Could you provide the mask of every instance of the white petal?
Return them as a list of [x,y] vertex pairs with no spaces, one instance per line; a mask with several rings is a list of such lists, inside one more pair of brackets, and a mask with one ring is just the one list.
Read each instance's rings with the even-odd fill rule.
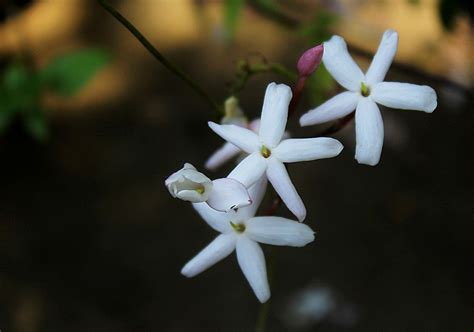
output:
[[233,144],[248,153],[259,150],[261,146],[257,135],[253,132],[251,130],[234,125],[220,125],[213,122],[208,122],[209,127],[217,134],[227,141]]
[[354,61],[348,52],[346,43],[342,37],[338,36],[333,36],[330,40],[324,43],[323,63],[328,71],[339,84],[349,90],[354,91],[359,91],[361,84],[365,79],[364,75],[357,64]]
[[202,272],[218,262],[229,255],[234,251],[236,244],[236,238],[235,234],[232,233],[228,234],[221,234],[215,239],[197,255],[192,259],[182,268],[181,273],[187,277],[192,277]]
[[275,158],[269,158],[267,171],[267,175],[268,179],[282,200],[291,212],[297,217],[299,221],[303,221],[306,216],[306,209],[300,197],[290,179],[286,169],[284,165],[279,161]]
[[406,83],[390,82],[384,82],[374,85],[371,96],[376,102],[388,107],[399,109],[416,110],[430,113],[434,111],[437,106],[437,96],[434,89],[425,85],[418,85]]
[[213,186],[208,198],[206,202],[212,208],[216,210],[225,212],[242,207],[250,205],[252,201],[246,187],[243,184],[236,180],[231,178],[221,178],[213,181]]
[[366,74],[366,81],[368,85],[372,85],[383,81],[395,56],[397,50],[398,44],[398,35],[396,31],[390,29],[385,31],[377,51],[372,61]]
[[258,299],[263,303],[267,301],[270,297],[270,291],[267,276],[265,258],[262,250],[256,241],[251,240],[245,236],[240,236],[237,241],[236,250],[238,262],[245,276]]
[[274,245],[300,247],[304,246],[314,240],[314,233],[311,228],[305,224],[284,218],[270,216],[272,217],[256,217],[247,221],[245,233],[248,237],[255,241],[267,244]]
[[264,100],[259,131],[259,135],[262,142],[264,144],[269,148],[273,148],[280,142],[286,127],[288,112],[288,108],[292,95],[291,89],[287,85],[272,83],[267,86]]
[[251,154],[241,161],[228,176],[228,177],[236,180],[240,182],[248,188],[253,184],[259,180],[264,173],[266,169],[266,162],[262,155],[258,152]]
[[262,201],[265,194],[268,181],[266,176],[262,174],[262,177],[248,189],[248,191],[252,200],[252,204],[248,206],[242,208],[237,211],[239,220],[247,220],[255,216],[256,212]]
[[230,215],[227,213],[218,211],[212,208],[206,203],[195,203],[192,204],[194,208],[199,214],[205,222],[215,230],[222,233],[226,233],[233,232],[229,222],[230,220]]
[[346,91],[335,96],[316,108],[309,111],[303,115],[301,117],[299,121],[301,126],[305,126],[318,124],[323,123],[344,117],[350,113],[355,110],[359,99],[359,94],[351,91]]
[[365,98],[360,101],[356,111],[355,119],[356,131],[356,153],[355,158],[359,163],[373,166],[379,163],[384,137],[384,130],[383,121],[379,109],[375,103],[368,98]]
[[182,169],[174,173],[165,180],[165,184],[173,197],[196,203],[206,201],[212,188],[212,183],[210,179],[203,174],[197,171],[195,167],[188,163],[186,163]]
[[205,163],[205,168],[211,170],[215,170],[231,159],[237,156],[241,151],[241,149],[234,145],[230,143],[226,142],[222,147],[213,153]]
[[272,151],[272,155],[282,162],[291,162],[308,161],[318,159],[329,158],[337,156],[343,150],[343,145],[336,139],[325,137],[321,137],[317,138],[295,139],[288,139],[283,141]]

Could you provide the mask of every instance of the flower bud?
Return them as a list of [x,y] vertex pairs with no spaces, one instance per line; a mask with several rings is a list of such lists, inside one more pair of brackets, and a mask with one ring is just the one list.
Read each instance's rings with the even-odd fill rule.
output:
[[213,185],[211,180],[203,174],[197,171],[193,165],[186,163],[182,169],[174,173],[165,180],[165,184],[173,197],[188,201],[195,203],[199,202],[203,202],[207,200],[212,189]]
[[324,48],[322,44],[316,46],[305,51],[302,55],[298,61],[297,66],[298,71],[300,77],[308,77],[317,69],[321,62],[324,50]]
[[243,127],[247,127],[248,120],[243,112],[239,106],[238,98],[231,96],[224,102],[224,108],[225,114],[221,121],[221,124],[231,124]]

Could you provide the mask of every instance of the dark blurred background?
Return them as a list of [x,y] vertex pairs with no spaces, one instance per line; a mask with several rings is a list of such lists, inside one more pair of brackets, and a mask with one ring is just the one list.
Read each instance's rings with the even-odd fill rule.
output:
[[[0,331],[253,331],[260,306],[240,271],[233,255],[192,280],[180,276],[180,268],[216,235],[186,203],[171,198],[163,184],[165,178],[188,161],[202,170],[204,161],[223,142],[207,128],[207,121],[216,119],[209,106],[151,56],[113,17],[92,0],[0,1],[0,159]],[[111,2],[143,32],[167,57],[186,71],[220,103],[229,96],[229,88],[242,78],[242,61],[279,63],[293,70],[301,52],[337,33],[345,37],[358,63],[366,69],[385,28],[395,28],[400,34],[399,50],[387,80],[433,85],[438,94],[438,107],[434,113],[382,109],[386,133],[381,163],[376,167],[361,166],[353,159],[355,142],[353,124],[335,135],[346,147],[339,158],[292,165],[289,172],[308,209],[307,223],[318,232],[315,242],[302,249],[273,248],[276,258],[267,331],[471,331],[474,327],[473,252],[473,187],[472,20],[467,1],[406,0],[352,1],[267,0],[249,1],[124,0]],[[340,91],[322,67],[311,80],[289,128],[295,137],[311,137],[327,127],[298,128],[299,115]],[[292,83],[288,78],[272,72],[252,76],[239,95],[241,106],[251,119],[259,115],[266,85],[272,81]],[[234,165],[228,165],[210,177],[225,176]],[[277,214],[291,217],[284,206]]]

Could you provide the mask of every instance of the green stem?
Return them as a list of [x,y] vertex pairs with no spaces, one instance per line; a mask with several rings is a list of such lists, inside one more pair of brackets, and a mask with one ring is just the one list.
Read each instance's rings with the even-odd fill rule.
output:
[[170,71],[181,79],[210,105],[219,115],[223,115],[223,109],[211,98],[209,94],[187,75],[176,66],[164,57],[143,35],[134,25],[123,16],[111,5],[105,0],[97,0],[101,6],[119,21],[124,27],[128,29],[149,52]]

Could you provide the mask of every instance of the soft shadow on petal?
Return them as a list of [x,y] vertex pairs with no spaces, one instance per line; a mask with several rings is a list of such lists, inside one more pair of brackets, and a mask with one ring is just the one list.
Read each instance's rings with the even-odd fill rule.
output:
[[214,171],[227,162],[233,158],[239,155],[241,149],[231,143],[226,142],[223,146],[214,152],[205,163],[205,167],[206,169]]
[[269,148],[273,148],[280,142],[286,127],[288,112],[288,108],[292,95],[292,91],[287,85],[272,83],[267,86],[263,106],[259,134],[261,141]]
[[227,141],[233,144],[249,154],[260,149],[260,145],[258,137],[255,133],[248,129],[239,126],[233,125],[220,125],[213,122],[208,122],[209,127],[217,134]]
[[243,220],[247,220],[255,216],[257,210],[261,203],[266,191],[268,181],[266,175],[262,175],[260,179],[248,189],[248,191],[252,200],[252,204],[248,206],[242,208],[238,210],[237,214],[239,219]]
[[244,236],[239,236],[236,247],[237,259],[242,271],[249,283],[259,301],[263,303],[267,301],[270,297],[270,291],[267,276],[265,259],[261,247],[254,241]]
[[429,113],[433,112],[437,106],[437,96],[434,89],[425,85],[418,85],[406,83],[390,82],[383,82],[375,85],[372,90],[371,96],[376,102],[388,107],[398,109],[414,110],[423,111]]
[[346,91],[335,96],[316,108],[308,111],[308,112],[302,115],[299,121],[301,126],[306,126],[318,124],[323,123],[341,118],[345,116],[354,111],[357,106],[358,101],[360,97],[359,93],[348,91]]
[[361,83],[366,79],[359,67],[354,61],[348,52],[346,43],[342,37],[338,36],[333,36],[330,40],[324,43],[324,47],[323,62],[326,68],[336,81],[342,86],[351,91],[359,91]]
[[240,182],[248,188],[252,185],[259,180],[264,173],[266,169],[266,162],[259,152],[249,155],[237,165],[234,170],[227,176]]
[[290,139],[282,141],[277,148],[273,149],[273,155],[282,162],[292,162],[309,161],[319,159],[335,157],[342,151],[343,145],[336,139],[325,137],[321,137],[317,138],[295,139]]
[[395,56],[398,46],[398,35],[396,31],[390,29],[385,31],[379,46],[375,55],[366,74],[366,82],[370,85],[381,82],[383,81]]
[[236,180],[231,178],[221,178],[213,181],[213,186],[211,191],[206,202],[212,208],[216,210],[225,212],[242,207],[250,205],[252,202],[251,198],[247,189],[243,184]]
[[221,234],[215,239],[192,259],[182,268],[181,273],[187,277],[192,277],[202,272],[226,257],[231,254],[234,250],[236,245],[236,238],[235,234],[231,233],[229,234]]
[[383,122],[379,108],[373,101],[368,98],[365,98],[360,101],[356,111],[355,119],[356,131],[356,151],[355,158],[359,163],[374,166],[379,162],[383,145],[384,135],[384,129]]
[[306,209],[301,199],[289,177],[288,173],[283,163],[279,161],[275,158],[270,158],[268,162],[267,175],[268,179],[282,200],[291,212],[297,217],[299,221],[303,221],[306,216]]
[[196,203],[192,204],[194,208],[205,222],[215,230],[219,232],[224,233],[233,232],[229,222],[231,215],[227,213],[218,211],[210,207],[207,203],[203,202],[204,203]]
[[301,247],[313,241],[314,241],[314,233],[312,229],[305,224],[285,218],[272,216],[270,217],[256,217],[249,220],[246,224],[246,235],[253,240],[258,242],[273,245]]

